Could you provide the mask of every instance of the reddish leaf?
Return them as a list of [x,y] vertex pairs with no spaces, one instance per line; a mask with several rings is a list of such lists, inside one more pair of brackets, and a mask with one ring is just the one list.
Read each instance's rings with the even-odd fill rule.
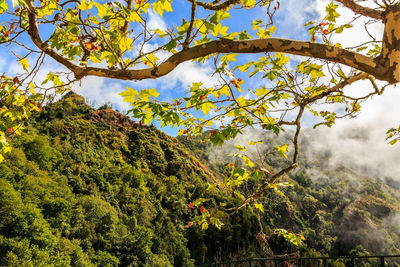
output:
[[203,206],[201,206],[200,209],[201,214],[202,214],[208,210]]
[[188,205],[189,210],[193,209],[195,207],[193,203],[191,201]]
[[7,129],[7,133],[10,134],[12,134],[16,131],[11,127]]

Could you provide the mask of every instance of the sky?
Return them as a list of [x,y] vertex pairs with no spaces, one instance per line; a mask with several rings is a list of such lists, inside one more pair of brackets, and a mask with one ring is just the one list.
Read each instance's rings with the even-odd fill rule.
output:
[[[400,146],[390,146],[385,141],[385,132],[392,127],[397,127],[400,123],[400,108],[398,104],[400,97],[399,89],[393,86],[386,89],[385,93],[365,102],[362,106],[362,112],[356,118],[339,120],[332,128],[318,128],[314,133],[316,142],[314,142],[316,149],[326,149],[333,152],[334,158],[347,160],[352,164],[364,165],[376,169],[384,170],[385,175],[400,177],[400,167],[396,164],[400,159]],[[74,91],[84,96],[88,103],[98,106],[108,103],[123,113],[130,109],[129,104],[123,101],[118,94],[128,86],[135,89],[150,88],[156,88],[164,99],[171,99],[182,93],[191,83],[201,81],[207,86],[211,86],[216,83],[216,78],[212,76],[213,68],[209,63],[203,64],[192,62],[184,62],[168,75],[155,80],[133,81],[126,82],[96,77],[87,77],[72,86]],[[272,36],[304,40],[309,40],[309,36],[303,24],[311,19],[318,21],[324,16],[325,6],[330,2],[323,0],[283,0],[275,18],[279,30]],[[167,14],[163,17],[151,12],[149,26],[156,28],[165,28],[172,23],[180,24],[182,17],[189,17],[187,1],[183,0],[175,0],[173,6],[178,13]],[[265,17],[265,11],[261,9],[248,11],[233,10],[229,23],[232,30],[238,30],[252,19]],[[367,37],[362,23],[357,23],[353,28],[345,30],[336,41],[341,43],[344,47],[358,44]],[[0,71],[8,73],[18,73],[21,69],[10,52],[8,47],[0,46]],[[48,71],[64,70],[61,65],[48,59],[39,74],[39,79],[43,79]],[[355,95],[371,87],[368,82],[362,81],[351,86],[351,90]],[[354,14],[345,8],[339,8],[340,17],[339,21],[344,23],[350,21]],[[383,28],[382,24],[375,24],[370,27],[370,32],[380,38]],[[314,124],[314,120],[311,116],[307,116],[302,120],[305,126],[310,127]],[[163,128],[162,130],[174,137],[177,133],[177,129]],[[363,5],[370,5],[372,0],[363,1]],[[325,107],[329,109],[333,107]]]

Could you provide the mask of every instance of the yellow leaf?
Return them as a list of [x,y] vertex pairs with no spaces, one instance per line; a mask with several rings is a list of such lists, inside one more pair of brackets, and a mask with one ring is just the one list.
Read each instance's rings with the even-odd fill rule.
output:
[[119,42],[119,46],[121,50],[121,51],[125,51],[130,49],[133,43],[133,40],[131,38],[127,37],[122,37]]
[[146,56],[147,57],[142,58],[142,62],[147,65],[151,67],[156,67],[156,60],[160,59],[156,57],[152,53]]
[[170,2],[167,0],[159,0],[153,3],[153,11],[155,11],[161,16],[162,16],[164,11],[169,12],[173,11]]
[[93,3],[90,2],[92,1],[87,2],[86,0],[82,0],[78,5],[78,8],[81,10],[85,10],[92,9],[93,7]]
[[139,94],[137,90],[133,90],[133,89],[127,86],[127,89],[118,94],[124,98],[123,102],[124,101],[130,103],[134,103],[136,101],[135,96]]
[[261,139],[260,141],[256,141],[248,142],[249,146],[250,145],[262,144],[263,142]]
[[225,94],[226,96],[230,96],[230,91],[228,86],[226,85],[224,85],[219,91],[219,92],[221,95]]
[[243,0],[243,6],[244,6],[249,9],[251,7],[255,6],[256,2],[255,0]]
[[202,224],[201,222],[201,226],[202,230],[204,230],[208,229],[208,224],[205,220]]
[[245,165],[249,166],[250,167],[254,167],[254,163],[247,157],[245,156],[241,157],[243,158]]
[[8,145],[4,146],[3,147],[3,152],[6,153],[10,152],[12,150],[10,146]]
[[107,15],[108,11],[109,11],[107,3],[106,3],[103,5],[99,3],[95,2],[94,4],[96,7],[98,11],[98,15],[101,19],[102,18]]
[[261,211],[262,212],[264,212],[264,208],[262,204],[258,203],[254,203],[254,207]]
[[278,152],[278,154],[281,156],[285,158],[287,158],[287,155],[284,153],[288,152],[288,145],[286,144],[283,145],[278,147],[273,148]]
[[91,53],[89,58],[92,62],[97,63],[101,63],[102,61],[100,58],[100,57],[98,53]]
[[29,85],[30,87],[30,92],[32,95],[36,94],[35,90],[34,89],[35,86],[32,81]]
[[29,64],[27,58],[22,58],[24,59],[19,60],[19,62],[22,67],[25,71],[27,71],[30,65]]
[[222,26],[220,22],[219,24],[215,26],[212,30],[211,34],[214,36],[216,36],[220,34],[222,36],[226,36],[227,34],[228,27],[226,26]]
[[149,95],[156,97],[157,97],[161,94],[160,93],[159,94],[155,88],[149,90]]
[[203,112],[207,117],[209,113],[211,109],[212,108],[216,108],[216,106],[212,103],[206,103],[202,104],[201,108]]
[[137,12],[138,11],[133,11],[130,13],[129,20],[132,22],[143,22],[143,20],[139,15]]

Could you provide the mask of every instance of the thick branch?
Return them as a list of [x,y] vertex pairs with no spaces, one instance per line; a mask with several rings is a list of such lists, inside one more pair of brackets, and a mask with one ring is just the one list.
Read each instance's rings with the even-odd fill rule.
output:
[[197,2],[197,5],[201,6],[205,9],[216,11],[223,10],[233,5],[241,3],[241,0],[227,0],[221,3],[212,3],[200,2],[202,1]]
[[49,47],[49,45],[42,40],[40,36],[38,27],[36,11],[35,7],[31,1],[24,1],[27,5],[28,11],[28,16],[29,24],[28,33],[31,39],[36,46],[45,53],[72,71],[78,79],[81,70],[84,68],[75,64],[65,57]]
[[297,55],[318,58],[331,61],[349,66],[370,74],[379,79],[386,80],[386,72],[376,60],[370,57],[351,51],[336,47],[321,44],[277,38],[272,38],[268,39],[260,39],[241,41],[237,41],[225,39],[217,40],[187,49],[173,55],[157,67],[152,69],[130,70],[111,70],[94,67],[88,67],[86,68],[80,67],[73,72],[80,75],[78,78],[89,75],[128,80],[138,80],[161,77],[167,74],[177,67],[180,63],[216,53],[250,53],[273,52],[282,52]]
[[365,16],[380,20],[383,19],[384,15],[382,11],[380,11],[366,7],[362,6],[358,4],[353,0],[336,0],[341,3],[346,7],[350,9],[355,13]]

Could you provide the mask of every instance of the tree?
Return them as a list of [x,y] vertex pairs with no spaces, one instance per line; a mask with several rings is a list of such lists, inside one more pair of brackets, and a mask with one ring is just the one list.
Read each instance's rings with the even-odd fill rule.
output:
[[[221,144],[226,140],[234,137],[247,127],[258,127],[278,134],[284,129],[294,127],[291,147],[286,143],[274,148],[276,152],[286,159],[290,153],[291,159],[287,166],[270,175],[270,169],[254,168],[254,164],[244,153],[235,155],[242,160],[249,170],[230,164],[230,175],[216,186],[230,192],[241,201],[238,206],[224,208],[232,212],[250,204],[262,210],[256,199],[270,188],[277,189],[279,177],[296,167],[299,150],[298,139],[301,127],[301,120],[305,112],[310,112],[320,119],[316,125],[332,125],[336,118],[356,115],[360,110],[360,103],[374,95],[381,94],[386,86],[400,82],[400,2],[393,0],[376,0],[368,2],[369,7],[360,4],[354,0],[338,0],[330,2],[326,7],[326,16],[319,21],[311,21],[305,25],[310,33],[310,42],[270,37],[277,30],[274,17],[279,10],[280,2],[276,0],[217,0],[210,2],[191,0],[179,8],[186,12],[173,11],[179,7],[170,0],[127,0],[123,1],[69,0],[12,0],[13,8],[9,7],[6,0],[0,0],[0,11],[4,20],[0,30],[0,43],[25,50],[25,54],[16,56],[25,72],[14,78],[3,78],[1,101],[6,102],[7,97],[39,97],[45,95],[52,89],[62,93],[74,82],[88,76],[94,76],[133,81],[156,78],[167,75],[180,64],[186,61],[211,62],[214,66],[217,85],[207,88],[201,82],[192,84],[185,95],[167,102],[161,99],[156,89],[146,89],[139,91],[129,88],[120,95],[134,106],[129,112],[142,123],[149,123],[158,119],[162,126],[168,125],[181,127],[180,135],[205,135],[215,144]],[[372,22],[384,23],[384,30],[381,37],[370,35],[370,40],[360,40],[360,46],[345,48],[334,41],[336,36],[359,22],[359,18],[368,18],[365,29]],[[246,12],[261,8],[266,15],[264,20],[256,19],[237,32],[229,30],[227,22],[236,9]],[[49,73],[41,85],[34,78],[43,63],[45,57],[50,57],[67,69],[66,73]],[[10,133],[5,114],[14,104],[18,113],[26,103],[37,103],[25,98],[19,102],[3,103],[1,120],[3,144]],[[152,11],[162,17],[167,12],[173,12],[175,19],[166,29],[149,27],[149,22]],[[355,97],[346,91],[349,85],[361,80],[369,80],[372,86],[363,95]],[[339,4],[354,12],[354,19],[344,24],[337,23]],[[314,107],[322,103],[342,103],[344,108],[342,112],[324,111],[317,112]],[[249,194],[243,195],[237,189],[251,177],[259,182]],[[218,224],[203,207],[199,221],[205,228],[208,220]],[[400,129],[390,129],[387,136],[393,144],[397,141]],[[254,87],[244,91],[244,82],[250,79],[258,81]],[[248,54],[263,54],[257,59],[249,59]],[[198,200],[192,205],[201,208],[203,200]],[[22,119],[14,113],[10,115],[13,120]],[[178,18],[182,17],[182,23],[175,27]],[[290,58],[286,54],[301,56]],[[246,151],[245,147],[237,147],[241,151]],[[36,95],[34,89],[43,92]]]

